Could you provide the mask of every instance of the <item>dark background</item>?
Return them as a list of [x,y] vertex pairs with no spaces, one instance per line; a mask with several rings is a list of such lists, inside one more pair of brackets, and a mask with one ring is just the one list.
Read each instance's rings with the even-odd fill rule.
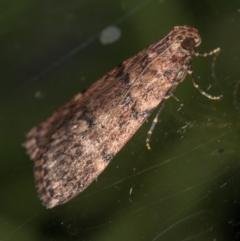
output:
[[[126,1],[108,0],[43,0],[39,1],[23,0],[5,0],[0,2],[0,181],[0,240],[22,240],[26,241],[51,240],[156,240],[161,241],[204,240],[240,240],[240,126],[239,122],[240,100],[240,5],[238,0],[199,1],[155,0],[130,0]],[[48,116],[54,110],[78,92],[83,90],[118,64],[154,41],[165,36],[176,26],[185,24],[195,26],[202,37],[202,43],[195,51],[206,52],[218,47],[222,50],[216,61],[215,66],[216,79],[212,78],[211,71],[212,58],[193,57],[193,68],[197,81],[202,89],[213,95],[223,95],[223,99],[219,101],[210,100],[201,95],[193,86],[189,76],[178,87],[174,94],[180,101],[170,98],[167,102],[151,139],[151,151],[147,150],[145,143],[147,132],[151,125],[154,114],[118,154],[99,178],[85,191],[70,202],[48,211],[41,204],[35,191],[32,164],[21,145],[28,130]],[[113,25],[121,30],[121,37],[113,44],[103,45],[99,39],[99,34],[109,25]]]

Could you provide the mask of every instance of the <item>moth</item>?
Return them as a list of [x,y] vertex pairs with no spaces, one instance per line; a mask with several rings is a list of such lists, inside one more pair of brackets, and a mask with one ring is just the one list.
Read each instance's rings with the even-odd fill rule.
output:
[[[49,117],[31,130],[27,135],[27,139],[24,145],[30,158],[34,161],[34,174],[38,195],[43,204],[48,208],[65,203],[87,188],[102,172],[113,158],[146,120],[157,106],[163,107],[165,99],[169,97],[179,83],[183,81],[188,72],[191,76],[195,87],[198,88],[192,73],[191,60],[193,55],[207,56],[219,52],[219,48],[212,51],[207,54],[198,54],[193,50],[202,42],[197,29],[189,26],[177,26],[165,37],[150,45],[115,68],[89,87],[84,93],[78,94],[68,102],[57,110]],[[210,98],[217,99],[220,97],[212,97],[200,89],[200,92]],[[149,134],[153,131],[151,127]]]

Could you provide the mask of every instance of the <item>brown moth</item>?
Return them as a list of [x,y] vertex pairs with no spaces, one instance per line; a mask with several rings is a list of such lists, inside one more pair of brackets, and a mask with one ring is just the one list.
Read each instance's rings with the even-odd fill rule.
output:
[[[191,61],[192,55],[200,55],[205,56],[215,54],[221,49],[217,49],[206,54],[195,53],[193,49],[201,43],[201,39],[196,28],[186,26],[177,26],[166,37],[155,42],[121,64],[93,84],[82,94],[78,94],[49,117],[31,130],[27,135],[27,141],[23,144],[34,163],[34,174],[38,195],[44,205],[48,208],[67,202],[88,187],[106,167],[112,159],[145,121],[158,105],[163,106],[164,100],[170,96],[178,84],[183,81],[187,73],[191,74],[194,85],[198,88],[191,71]],[[218,97],[212,97],[200,90],[200,92],[210,98],[218,99]]]

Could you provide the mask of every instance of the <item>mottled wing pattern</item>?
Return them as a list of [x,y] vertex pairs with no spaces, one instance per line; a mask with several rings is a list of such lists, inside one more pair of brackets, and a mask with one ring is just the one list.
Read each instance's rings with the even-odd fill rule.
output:
[[[201,40],[195,28],[184,26],[182,27],[175,27],[173,31],[163,39],[154,43],[120,65],[92,85],[82,94],[78,94],[66,104],[53,113],[50,117],[31,130],[28,134],[25,146],[29,155],[34,161],[34,173],[38,194],[44,205],[48,208],[67,202],[81,192],[92,183],[105,168],[109,162],[136,131],[159,104],[172,93],[178,83],[182,81],[187,73],[193,47],[199,45]],[[190,44],[186,43],[185,39],[191,39]]]

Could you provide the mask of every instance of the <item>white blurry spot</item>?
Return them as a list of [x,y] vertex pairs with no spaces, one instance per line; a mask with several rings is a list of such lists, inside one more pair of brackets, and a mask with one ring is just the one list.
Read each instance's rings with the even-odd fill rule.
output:
[[36,92],[35,91],[34,97],[38,99],[45,97],[44,96],[44,95],[40,90]]
[[130,188],[129,196],[130,194],[131,196],[133,188]]
[[112,26],[105,28],[100,34],[100,42],[105,45],[108,44],[110,44],[116,42],[121,36],[121,31],[118,27],[114,26]]

